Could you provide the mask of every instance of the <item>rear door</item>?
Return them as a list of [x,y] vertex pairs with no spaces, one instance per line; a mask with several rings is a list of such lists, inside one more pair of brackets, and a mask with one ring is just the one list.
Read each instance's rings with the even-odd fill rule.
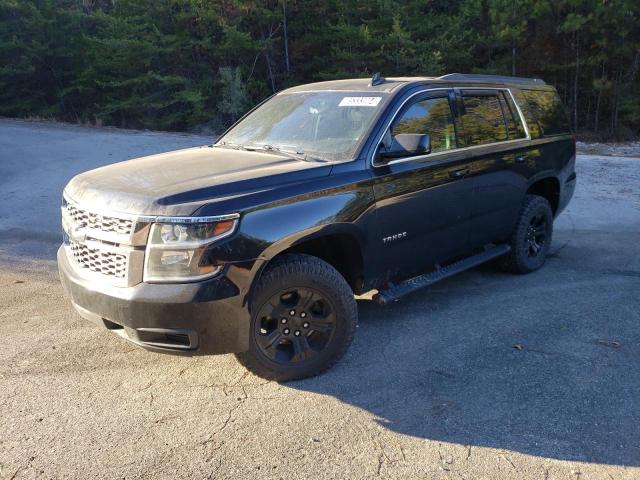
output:
[[[550,176],[562,177],[561,171],[570,162],[575,159],[575,145],[571,134],[568,117],[556,91],[548,87],[544,89],[530,90],[526,89],[514,90],[514,95],[526,119],[527,126],[532,140],[530,149],[527,153],[527,159],[533,168],[527,173],[531,176],[541,177]],[[574,173],[572,168],[566,174]]]
[[509,236],[517,218],[532,166],[531,152],[527,151],[526,133],[508,89],[487,89],[473,88],[457,90],[457,96],[459,111],[459,140],[461,147],[467,147],[472,159],[471,170],[475,180],[475,187],[472,205],[470,228],[470,246],[475,249],[491,242],[502,241]]
[[453,91],[441,90],[419,94],[410,99],[395,117],[384,135],[382,144],[388,144],[394,135],[401,133],[429,134],[431,139],[431,153],[423,155],[383,162],[373,161],[374,190],[379,227],[381,264],[387,267],[386,280],[409,277],[468,249],[470,222],[470,210],[473,193],[473,184],[469,175],[471,163],[465,152],[457,151],[455,128],[451,106],[454,101]]

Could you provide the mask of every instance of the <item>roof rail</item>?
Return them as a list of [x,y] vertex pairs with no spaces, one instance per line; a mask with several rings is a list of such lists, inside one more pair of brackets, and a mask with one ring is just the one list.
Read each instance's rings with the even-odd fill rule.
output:
[[542,85],[547,85],[542,79],[536,78],[531,78],[508,76],[477,74],[470,74],[452,73],[437,77],[442,80],[459,81],[494,83],[499,82],[507,84],[519,84]]

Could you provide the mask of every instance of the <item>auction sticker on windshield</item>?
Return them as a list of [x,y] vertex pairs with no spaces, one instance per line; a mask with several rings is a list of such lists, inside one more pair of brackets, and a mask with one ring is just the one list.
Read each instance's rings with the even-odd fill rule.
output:
[[373,107],[377,106],[381,99],[381,97],[343,97],[339,104],[340,107],[350,106]]

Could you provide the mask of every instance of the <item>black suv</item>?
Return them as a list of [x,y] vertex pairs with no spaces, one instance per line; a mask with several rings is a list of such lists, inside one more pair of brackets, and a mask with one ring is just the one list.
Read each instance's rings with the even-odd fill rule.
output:
[[245,366],[262,377],[285,380],[314,375],[330,367],[344,354],[353,338],[357,322],[355,295],[376,289],[373,299],[383,306],[412,291],[489,260],[512,272],[527,273],[542,267],[551,243],[553,222],[572,197],[575,186],[575,142],[555,89],[538,79],[452,74],[436,78],[380,78],[333,81],[299,86],[274,95],[247,114],[212,145],[171,152],[123,162],[77,175],[64,190],[62,212],[64,243],[57,254],[61,280],[76,309],[84,317],[141,346],[157,351],[191,353],[234,353]]

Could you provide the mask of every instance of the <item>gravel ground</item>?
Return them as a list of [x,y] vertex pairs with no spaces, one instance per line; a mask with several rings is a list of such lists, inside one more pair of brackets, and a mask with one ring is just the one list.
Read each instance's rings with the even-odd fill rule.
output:
[[87,168],[147,153],[206,143],[206,137],[76,127],[3,120],[0,125],[0,333],[5,341],[0,353],[0,478],[332,478],[640,479],[640,217],[640,161],[627,158],[580,156],[577,163],[578,187],[572,204],[556,223],[553,253],[544,269],[528,276],[510,276],[483,266],[443,282],[384,309],[364,300],[359,301],[360,327],[351,350],[337,367],[318,378],[284,384],[264,381],[247,373],[231,356],[185,358],[144,352],[77,317],[63,295],[52,258],[59,240],[59,201],[61,188],[72,175]]
[[633,157],[640,157],[640,142],[610,143],[590,143],[578,142],[577,147],[578,153],[590,155],[610,156]]

